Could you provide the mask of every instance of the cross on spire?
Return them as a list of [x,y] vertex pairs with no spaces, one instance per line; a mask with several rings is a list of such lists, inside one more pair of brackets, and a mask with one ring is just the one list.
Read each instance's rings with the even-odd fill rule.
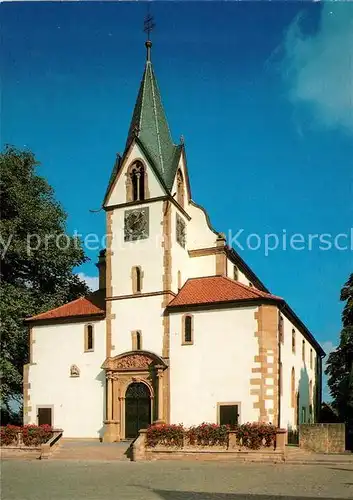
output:
[[152,15],[150,14],[149,9],[149,4],[148,6],[148,11],[144,21],[144,27],[143,31],[147,34],[147,39],[145,43],[145,45],[147,49],[147,61],[150,61],[151,57],[151,51],[152,43],[150,39],[151,32],[152,32],[155,26],[154,19]]

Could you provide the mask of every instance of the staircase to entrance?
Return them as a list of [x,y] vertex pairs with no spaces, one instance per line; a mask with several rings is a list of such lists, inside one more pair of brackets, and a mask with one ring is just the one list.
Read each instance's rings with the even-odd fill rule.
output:
[[97,440],[71,439],[62,439],[60,446],[51,456],[51,460],[62,460],[99,461],[130,461],[129,452],[131,441],[123,441],[115,443],[103,443]]

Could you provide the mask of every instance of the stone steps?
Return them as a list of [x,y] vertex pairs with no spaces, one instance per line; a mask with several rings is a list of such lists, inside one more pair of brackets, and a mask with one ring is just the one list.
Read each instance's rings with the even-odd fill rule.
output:
[[130,461],[130,459],[127,455],[130,443],[108,443],[110,444],[96,442],[76,441],[78,442],[70,441],[64,441],[54,452],[51,457],[52,460],[75,460],[88,461],[92,460],[103,461]]

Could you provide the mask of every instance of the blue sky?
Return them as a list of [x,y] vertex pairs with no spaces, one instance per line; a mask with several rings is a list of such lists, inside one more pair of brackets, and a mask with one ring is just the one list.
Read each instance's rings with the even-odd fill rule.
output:
[[[263,237],[267,233],[312,233],[349,234],[353,218],[353,63],[353,3],[243,2],[152,2],[157,27],[153,35],[153,61],[174,140],[178,141],[181,134],[185,137],[193,199],[207,208],[213,224],[220,232],[244,230],[244,234],[256,233]],[[146,3],[77,2],[67,3],[1,3],[2,33],[2,142],[30,148],[41,162],[40,173],[48,179],[67,212],[69,231],[104,234],[104,213],[88,211],[100,208],[116,152],[122,152],[144,64],[145,53],[142,27]],[[324,251],[315,246],[312,250],[275,250],[265,257],[263,247],[256,251],[248,249],[238,252],[273,292],[284,297],[327,349],[336,344],[340,327],[339,291],[352,269],[352,251],[333,249]],[[96,252],[87,252],[92,261],[79,270],[88,277],[96,276]]]

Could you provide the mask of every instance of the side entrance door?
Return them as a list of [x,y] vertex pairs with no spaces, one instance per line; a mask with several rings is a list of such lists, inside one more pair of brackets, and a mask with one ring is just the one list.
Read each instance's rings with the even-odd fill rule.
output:
[[39,407],[37,417],[38,421],[38,425],[44,425],[46,424],[52,426],[52,408],[48,407]]

